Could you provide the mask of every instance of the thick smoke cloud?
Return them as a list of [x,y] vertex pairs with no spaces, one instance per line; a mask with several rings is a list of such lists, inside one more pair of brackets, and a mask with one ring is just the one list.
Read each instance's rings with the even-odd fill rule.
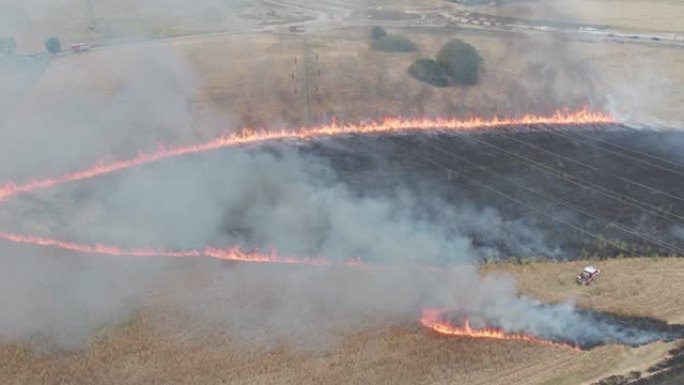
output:
[[[5,256],[6,289],[0,299],[12,309],[0,319],[2,337],[32,338],[68,346],[83,342],[98,328],[130,318],[140,307],[161,308],[158,324],[187,331],[190,339],[217,330],[258,345],[281,342],[305,348],[323,349],[340,334],[371,326],[415,321],[422,306],[454,306],[488,325],[498,325],[510,331],[530,333],[547,338],[583,341],[641,343],[655,337],[621,329],[607,322],[598,322],[569,305],[542,306],[536,301],[519,297],[512,279],[499,277],[481,279],[473,264],[479,252],[464,231],[497,234],[497,215],[490,210],[454,209],[442,220],[426,221],[418,214],[422,209],[408,193],[383,198],[358,196],[336,180],[333,170],[284,148],[234,150],[170,162],[61,190],[53,197],[46,197],[42,204],[61,203],[66,196],[79,196],[77,204],[48,211],[55,226],[45,231],[71,239],[116,243],[199,248],[208,243],[227,246],[236,244],[263,249],[271,246],[286,256],[320,256],[337,259],[360,256],[379,267],[328,267],[228,264],[204,260],[192,261],[135,260],[92,256],[74,258],[59,252],[50,257],[30,256],[17,262]],[[430,265],[445,264],[451,267],[437,272]],[[17,297],[9,286],[29,294]],[[47,218],[39,218],[29,227],[44,223]],[[121,217],[108,218],[113,213]]]
[[[57,251],[5,245],[0,250],[0,340],[70,347],[80,346],[101,329],[128,320],[142,308],[159,306],[183,314],[181,318],[158,316],[175,327],[187,319],[192,327],[222,327],[234,336],[259,343],[278,341],[315,345],[329,336],[370,324],[414,322],[422,306],[458,306],[507,328],[554,337],[560,332],[572,339],[588,332],[573,325],[595,326],[572,306],[542,307],[517,295],[514,282],[501,278],[481,280],[473,263],[483,257],[501,257],[499,250],[474,245],[476,237],[494,243],[520,244],[520,253],[559,253],[532,228],[513,222],[504,222],[494,210],[474,208],[464,204],[430,220],[422,216],[415,197],[403,193],[372,197],[359,195],[338,182],[332,169],[288,151],[233,151],[171,161],[18,199],[2,207],[2,228],[92,242],[109,242],[133,247],[147,245],[169,248],[196,248],[207,244],[276,250],[284,255],[345,259],[359,256],[376,263],[398,265],[387,269],[225,265],[215,261],[143,259],[77,256]],[[182,54],[167,46],[137,51],[135,55],[90,53],[91,65],[42,58],[1,58],[0,179],[16,180],[64,173],[94,162],[104,156],[119,158],[152,148],[157,143],[187,143],[218,128],[209,116],[198,116],[191,106],[202,80]],[[531,97],[510,91],[528,104],[510,106],[509,110],[536,109],[538,101],[549,100],[548,110],[569,101],[578,104],[593,93],[592,84],[577,62],[544,47],[525,75]],[[44,18],[65,2],[13,2],[2,1],[12,22]],[[188,1],[142,3],[140,10],[157,13],[167,3],[171,14],[183,14]],[[79,83],[80,76],[91,71],[107,73],[113,80],[95,86]],[[192,6],[199,18],[213,12],[216,2],[206,1],[207,7]],[[416,264],[456,266],[439,273],[420,267],[401,267]],[[69,87],[53,87],[50,80],[70,78]],[[607,327],[594,332],[609,335],[616,332]],[[555,41],[545,47],[559,47]]]
[[457,299],[458,309],[455,313],[467,316],[472,327],[485,327],[494,325],[512,333],[522,333],[553,341],[560,341],[584,347],[589,347],[609,343],[616,343],[636,346],[668,337],[667,332],[643,330],[639,325],[632,325],[593,313],[578,309],[574,304],[569,302],[551,305],[544,304],[532,298],[516,295],[515,282],[509,279],[498,277],[484,277],[467,297]]
[[[452,265],[462,265],[473,259],[469,239],[462,236],[448,236],[438,224],[420,221],[411,212],[416,209],[411,199],[389,200],[357,197],[335,182],[331,171],[319,166],[312,167],[293,153],[274,154],[236,150],[228,153],[187,160],[183,159],[156,167],[101,181],[102,185],[67,188],[56,194],[58,210],[47,208],[48,218],[27,218],[29,228],[52,222],[46,233],[72,239],[141,245],[201,247],[208,242],[265,248],[271,246],[285,255],[325,256],[336,260],[360,255],[371,262],[396,265],[447,261]],[[227,327],[232,334],[252,340],[261,334],[311,344],[314,340],[304,338],[316,324],[322,335],[360,325],[366,318],[413,320],[423,300],[449,291],[437,288],[427,269],[390,268],[376,271],[360,271],[302,267],[287,268],[238,266],[214,268],[196,287],[157,280],[155,287],[163,287],[172,308],[189,311],[200,323],[212,321]],[[0,331],[9,335],[32,336],[40,332],[53,335],[58,344],[77,332],[80,341],[102,324],[123,320],[141,304],[154,276],[163,276],[163,269],[175,263],[152,260],[148,264],[127,260],[112,269],[115,258],[92,261],[93,256],[67,260],[58,268],[60,252],[53,258],[35,257],[15,263],[7,256],[4,273],[16,278],[6,281],[12,286],[34,294],[35,285],[44,280],[54,289],[36,293],[38,300],[17,299],[9,290],[3,292],[2,301],[15,304],[3,317]],[[71,207],[59,203],[68,194],[80,199]],[[32,322],[17,322],[37,313],[41,315]],[[129,217],[108,219],[110,213]],[[18,205],[16,217],[25,205]],[[50,204],[50,196],[42,204]],[[208,269],[202,264],[196,269]]]
[[199,119],[191,104],[201,81],[183,54],[170,47],[158,47],[154,49],[111,55],[107,53],[92,53],[87,63],[78,63],[79,56],[50,61],[40,57],[0,57],[0,68],[3,72],[2,83],[9,86],[1,89],[0,110],[4,112],[0,120],[3,139],[0,145],[0,179],[20,181],[28,176],[39,177],[64,173],[101,160],[128,157],[140,151],[148,151],[161,143],[172,144],[193,142],[196,136],[195,125],[200,124],[209,132],[217,127],[209,114]]

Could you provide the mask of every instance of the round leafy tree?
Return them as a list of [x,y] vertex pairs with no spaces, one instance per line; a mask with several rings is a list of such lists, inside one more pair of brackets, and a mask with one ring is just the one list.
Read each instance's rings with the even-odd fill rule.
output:
[[389,36],[382,37],[374,41],[373,46],[376,50],[384,51],[389,52],[411,52],[417,50],[417,46],[410,40],[402,36],[394,35],[387,35]]
[[417,60],[410,66],[408,71],[410,75],[416,79],[438,87],[445,87],[449,85],[449,80],[445,73],[445,68],[435,61],[436,60],[422,58]]
[[48,52],[52,53],[50,54],[55,54],[60,52],[61,50],[61,44],[60,40],[56,37],[51,37],[47,39],[46,39],[44,44]]
[[383,37],[387,36],[387,33],[384,28],[383,28],[379,26],[373,26],[371,30],[371,36],[373,40],[377,40]]
[[466,43],[458,39],[453,39],[441,48],[436,57],[437,61],[444,69],[447,75],[451,77],[456,84],[469,85],[473,85],[479,83],[479,75],[482,69],[483,59],[472,45]]

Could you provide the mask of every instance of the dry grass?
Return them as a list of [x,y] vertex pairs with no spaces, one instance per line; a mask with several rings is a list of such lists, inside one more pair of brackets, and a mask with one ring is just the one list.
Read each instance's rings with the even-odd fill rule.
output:
[[[140,384],[337,384],[341,383],[436,384],[458,383],[479,384],[574,384],[591,381],[608,374],[645,369],[664,356],[670,345],[658,343],[636,349],[608,346],[580,353],[574,351],[522,342],[443,337],[421,329],[417,323],[397,324],[390,321],[386,324],[342,336],[326,349],[294,349],[285,344],[261,346],[208,330],[199,323],[183,325],[165,322],[178,316],[165,313],[165,308],[151,305],[129,323],[103,332],[97,340],[81,350],[69,352],[35,353],[23,345],[5,345],[0,348],[0,376],[5,384],[107,384],[111,383]],[[576,286],[571,280],[582,263],[543,263],[519,266],[509,264],[489,265],[483,269],[487,272],[509,271],[519,278],[522,292],[550,300],[576,297],[579,303],[601,309],[633,313],[652,308],[654,313],[675,320],[684,316],[677,294],[682,292],[682,261],[673,259],[629,259],[600,263],[606,274],[594,285],[586,288]],[[192,274],[191,268],[186,272],[173,272],[174,276]]]
[[624,30],[644,30],[684,32],[684,3],[676,0],[545,0],[541,2],[525,3],[499,7],[481,7],[482,12],[502,15],[578,22],[605,25]]
[[[185,331],[158,324],[156,309],[148,308],[127,325],[109,330],[87,347],[75,352],[36,353],[23,345],[0,346],[0,378],[3,384],[337,384],[341,383],[402,384],[574,384],[633,369],[642,370],[661,358],[668,344],[655,344],[637,349],[609,346],[582,353],[514,341],[490,341],[439,337],[413,324],[393,324],[344,336],[326,352],[301,351],[284,345],[265,349],[222,336],[194,340],[180,337]],[[481,50],[488,64],[482,87],[463,89],[438,89],[420,84],[406,75],[406,68],[417,56],[431,56],[450,36],[406,32],[421,46],[421,54],[383,54],[370,50],[357,30],[336,37],[323,35],[309,38],[270,35],[228,36],[184,40],[162,45],[139,45],[109,49],[55,60],[22,107],[27,112],[36,104],[47,103],[64,89],[79,87],[111,93],[128,79],[101,66],[108,61],[139,55],[143,50],[172,49],[182,53],[201,76],[201,88],[191,97],[196,115],[209,116],[229,127],[295,125],[305,122],[302,88],[304,73],[302,62],[308,49],[310,56],[310,122],[333,117],[353,121],[386,115],[502,114],[538,108],[534,91],[527,101],[519,95],[527,89],[517,79],[528,79],[530,56],[521,55],[519,38],[463,37]],[[684,290],[684,259],[643,259],[601,261],[605,273],[595,285],[580,288],[572,282],[582,263],[537,263],[520,266],[501,264],[484,266],[484,272],[510,272],[518,278],[521,292],[549,301],[576,300],[580,305],[603,310],[660,317],[672,322],[684,322],[681,294]],[[598,95],[615,94],[623,98],[623,107],[670,120],[684,121],[684,94],[678,86],[684,78],[684,50],[627,45],[574,44],[566,46],[568,54],[592,65],[588,81]],[[632,18],[646,1],[603,1],[599,4],[622,4],[629,12],[607,19],[616,25],[634,26]],[[670,1],[667,22],[647,20],[637,23],[645,28],[651,25],[674,30],[682,19],[679,2]],[[184,140],[193,141],[217,134],[200,126],[188,128]],[[634,86],[634,78],[641,80],[640,87],[622,87],[625,78]],[[656,76],[644,75],[643,67],[653,67]],[[657,91],[645,98],[642,90]],[[632,99],[623,96],[631,91]]]
[[[684,50],[634,45],[576,43],[559,46],[557,41],[541,44],[524,39],[465,36],[465,40],[477,47],[485,58],[486,68],[481,87],[473,88],[454,88],[440,89],[422,84],[410,78],[405,71],[417,57],[433,56],[442,44],[453,36],[407,32],[419,45],[421,52],[413,54],[384,54],[371,50],[360,32],[354,32],[347,38],[325,36],[306,39],[284,36],[227,37],[208,41],[198,41],[183,46],[194,65],[206,78],[205,86],[198,96],[198,107],[236,125],[271,126],[275,123],[297,125],[305,121],[304,113],[306,100],[303,94],[305,74],[303,62],[307,49],[312,58],[309,67],[309,121],[317,121],[332,117],[354,121],[386,115],[434,115],[507,114],[524,112],[543,112],[560,107],[573,107],[604,98],[612,98],[620,111],[627,111],[632,117],[661,119],[665,121],[684,122],[684,113],[679,107],[684,101],[679,79],[684,79],[684,67],[675,64],[684,61]],[[254,60],[247,67],[245,58],[239,54],[245,50],[254,51]],[[541,63],[552,69],[543,72],[535,66]]]
[[667,259],[659,258],[640,258],[636,259],[619,259],[593,262],[603,270],[603,274],[594,284],[587,287],[578,286],[573,279],[587,262],[555,263],[550,262],[532,263],[526,265],[496,264],[487,265],[483,269],[484,273],[506,272],[514,275],[519,283],[520,291],[546,301],[557,302],[568,300],[576,301],[578,305],[606,311],[660,318],[672,323],[684,323],[684,299],[680,293],[684,293],[684,259],[680,258]]

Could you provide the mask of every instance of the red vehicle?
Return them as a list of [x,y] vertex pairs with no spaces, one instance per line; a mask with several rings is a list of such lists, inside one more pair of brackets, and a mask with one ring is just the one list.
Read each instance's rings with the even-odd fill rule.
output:
[[71,48],[72,48],[72,52],[77,53],[88,51],[91,49],[90,45],[89,45],[85,43],[76,43],[78,44],[73,44]]
[[578,283],[586,286],[590,284],[601,274],[601,270],[593,266],[586,266],[583,270],[576,278]]

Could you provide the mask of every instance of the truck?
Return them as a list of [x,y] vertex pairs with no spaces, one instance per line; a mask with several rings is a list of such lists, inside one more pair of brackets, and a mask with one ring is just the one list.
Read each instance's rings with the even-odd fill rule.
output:
[[585,286],[589,285],[601,274],[601,270],[593,266],[586,266],[582,271],[576,278],[578,283]]
[[88,51],[92,48],[91,47],[89,44],[85,43],[75,43],[77,44],[73,44],[71,47],[73,53],[79,53],[83,52]]

